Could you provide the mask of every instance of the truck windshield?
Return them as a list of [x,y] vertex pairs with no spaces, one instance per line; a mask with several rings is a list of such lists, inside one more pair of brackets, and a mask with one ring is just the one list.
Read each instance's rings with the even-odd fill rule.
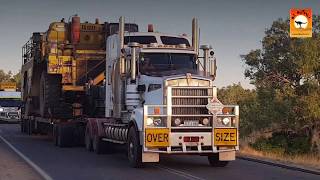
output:
[[21,104],[21,100],[19,99],[0,99],[0,107],[20,107]]
[[163,44],[168,45],[173,45],[186,44],[187,47],[190,47],[190,45],[187,39],[183,38],[175,37],[165,36],[161,36],[160,38]]
[[141,74],[155,76],[171,75],[187,73],[195,73],[197,69],[195,56],[194,54],[172,53],[141,53],[140,55],[139,68]]

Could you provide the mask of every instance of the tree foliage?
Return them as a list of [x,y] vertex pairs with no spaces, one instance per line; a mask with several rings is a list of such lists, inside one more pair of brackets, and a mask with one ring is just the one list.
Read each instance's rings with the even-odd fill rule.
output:
[[240,111],[241,121],[240,125],[241,131],[241,135],[244,136],[249,134],[253,131],[250,131],[255,128],[256,122],[255,124],[256,119],[255,115],[257,114],[253,111],[256,111],[257,109],[256,94],[256,90],[251,90],[245,89],[239,84],[235,84],[222,88],[218,90],[218,96],[220,101],[224,104],[236,104],[240,106]]
[[[218,95],[220,100],[226,104],[240,104],[240,135],[243,137],[253,133],[264,131],[273,132],[271,137],[262,137],[256,141],[253,145],[256,149],[279,149],[287,153],[303,153],[314,150],[311,142],[318,141],[312,133],[320,133],[320,16],[313,16],[313,38],[289,38],[289,20],[279,19],[273,22],[270,28],[266,29],[265,34],[261,42],[263,48],[252,50],[247,54],[241,56],[246,66],[245,77],[249,78],[256,88],[253,90],[244,90],[239,83],[218,90]],[[317,151],[320,152],[320,147]]]
[[3,82],[15,82],[17,84],[17,88],[20,89],[21,87],[21,79],[20,72],[16,73],[18,74],[14,74],[10,71],[7,72],[7,73],[4,71],[0,69],[0,83]]
[[280,19],[273,22],[272,26],[265,31],[265,36],[262,41],[262,49],[253,50],[247,54],[242,56],[243,60],[247,67],[245,71],[245,76],[248,77],[257,88],[257,99],[258,103],[264,111],[261,112],[262,119],[268,119],[270,125],[275,123],[284,127],[298,130],[307,125],[311,126],[320,121],[320,32],[320,16],[313,16],[313,38],[289,38],[289,20],[284,20]]

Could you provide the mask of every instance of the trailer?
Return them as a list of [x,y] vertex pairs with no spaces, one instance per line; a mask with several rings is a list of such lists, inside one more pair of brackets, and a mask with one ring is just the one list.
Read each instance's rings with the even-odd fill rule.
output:
[[[84,144],[88,151],[93,151],[98,154],[105,153],[112,153],[114,144],[121,144],[127,147],[128,161],[132,167],[142,167],[144,163],[153,162],[158,162],[161,154],[182,154],[207,156],[210,165],[217,167],[224,167],[231,161],[235,160],[235,152],[239,150],[239,105],[225,105],[220,102],[217,96],[217,89],[214,84],[216,73],[216,60],[211,45],[199,45],[199,31],[197,18],[192,20],[192,39],[184,34],[177,35],[155,32],[152,25],[148,25],[148,32],[131,32],[126,30],[126,25],[122,16],[118,24],[118,31],[105,37],[105,59],[103,68],[104,76],[100,83],[95,83],[95,76],[84,84],[82,94],[75,97],[70,110],[71,116],[59,116],[68,110],[54,104],[48,107],[48,116],[42,116],[26,113],[23,117],[22,130],[31,133],[35,131],[40,131],[52,132],[55,144],[62,147]],[[66,95],[60,101],[66,102]],[[64,88],[61,93],[67,94]],[[49,93],[48,99],[53,98]],[[27,105],[30,98],[26,98]],[[65,81],[61,81],[62,86]]]
[[[69,131],[69,126],[73,126],[81,132],[83,123],[87,123],[84,117],[104,117],[104,108],[103,101],[98,104],[93,104],[91,98],[97,96],[94,94],[86,94],[86,89],[90,86],[100,85],[104,84],[105,74],[106,38],[111,35],[117,33],[119,28],[119,23],[105,22],[101,23],[97,18],[94,23],[86,22],[81,22],[79,16],[75,15],[70,18],[70,21],[66,22],[64,18],[59,21],[50,23],[47,31],[43,32],[34,32],[29,40],[22,46],[22,63],[21,72],[22,80],[21,131],[29,134],[36,133],[49,134],[58,136],[54,134],[65,130]],[[139,27],[135,24],[130,24],[126,23],[124,28],[128,32],[137,32]],[[69,141],[62,138],[60,146],[73,146]],[[54,138],[60,140],[59,138]]]

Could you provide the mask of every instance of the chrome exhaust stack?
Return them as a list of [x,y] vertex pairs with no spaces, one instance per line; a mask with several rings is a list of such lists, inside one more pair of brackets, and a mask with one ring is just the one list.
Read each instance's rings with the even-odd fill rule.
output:
[[199,35],[198,20],[195,18],[193,18],[192,23],[192,45],[194,49],[194,50],[197,54],[198,56],[199,52]]
[[134,42],[130,42],[128,45],[131,49],[131,64],[130,62],[131,66],[131,81],[135,81],[136,79],[136,51],[139,46],[139,43]]
[[[119,38],[120,46],[120,50],[121,52],[124,47],[124,31],[125,21],[123,16],[122,15],[119,19]],[[126,66],[125,59],[123,54],[121,54],[120,57],[119,62],[120,60],[120,66],[119,64],[120,70],[120,75],[125,76],[126,72]]]

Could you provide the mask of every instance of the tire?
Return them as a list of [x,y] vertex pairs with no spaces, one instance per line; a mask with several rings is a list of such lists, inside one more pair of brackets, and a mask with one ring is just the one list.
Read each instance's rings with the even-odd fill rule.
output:
[[229,161],[220,161],[219,158],[219,153],[214,153],[216,154],[209,155],[208,158],[209,164],[214,167],[224,167],[228,165]]
[[20,124],[20,129],[21,133],[25,133],[25,124],[24,119],[21,119]]
[[127,147],[127,153],[130,166],[135,168],[139,168],[143,166],[142,159],[142,147],[140,144],[139,139],[139,135],[134,126],[132,126],[129,130],[128,136]]
[[59,124],[57,128],[57,144],[58,146],[63,148],[64,147],[72,147],[73,145],[73,137],[74,127],[72,125],[64,124]]
[[[40,108],[39,106],[40,111],[40,115],[43,117],[49,117],[49,107],[51,111],[60,105],[59,103],[61,92],[61,76],[59,75],[50,75],[48,74],[44,71],[41,76],[40,81],[40,94],[39,98]],[[53,115],[56,113],[52,112],[50,113]]]
[[35,121],[34,120],[30,120],[30,119],[26,121],[26,123],[27,129],[26,127],[26,132],[28,135],[32,135],[34,132],[34,125]]
[[88,151],[92,152],[90,151],[93,151],[93,145],[92,138],[90,133],[89,128],[86,128],[85,135],[85,147]]
[[85,133],[86,127],[81,123],[75,123],[73,136],[73,140],[74,146],[85,146]]
[[28,119],[24,119],[23,126],[24,134],[28,134],[28,133],[29,129],[28,131],[29,127],[29,120]]
[[53,141],[55,146],[58,146],[58,126],[54,124],[53,127]]

